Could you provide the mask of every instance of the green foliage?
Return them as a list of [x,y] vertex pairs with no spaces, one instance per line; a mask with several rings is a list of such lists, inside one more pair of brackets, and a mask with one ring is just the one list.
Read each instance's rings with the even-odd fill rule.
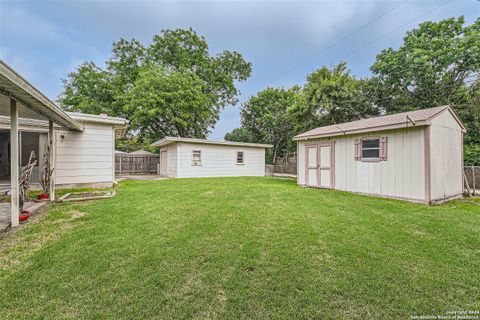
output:
[[140,150],[144,150],[149,151],[153,153],[158,153],[159,149],[150,145],[155,141],[148,139],[143,139],[137,136],[126,135],[128,136],[120,139],[116,139],[115,144],[115,149],[120,151],[129,152]]
[[453,106],[466,125],[468,131],[466,137],[466,143],[480,143],[480,106],[478,98],[478,75],[480,71],[480,19],[476,20],[472,25],[464,26],[464,18],[460,17],[434,22],[426,22],[406,34],[403,45],[397,50],[391,48],[381,51],[371,69],[374,75],[371,81],[375,89],[372,93],[372,98],[377,105],[388,113],[394,113],[438,106],[447,104]]
[[468,145],[467,143],[464,147],[464,164],[467,166],[480,166],[480,144],[472,145]]
[[294,87],[287,90],[280,88],[268,88],[251,97],[242,105],[241,114],[242,127],[235,130],[225,136],[226,141],[232,138],[246,142],[253,141],[259,143],[266,143],[273,144],[273,148],[270,156],[273,163],[281,155],[285,153],[292,145],[291,138],[293,135],[293,123],[288,109],[295,103],[296,95],[299,93],[300,87]]
[[[152,44],[146,47],[134,39],[130,41],[121,39],[113,44],[112,55],[107,62],[104,70],[89,62],[82,64],[63,81],[64,91],[59,97],[60,103],[66,110],[97,114],[101,113],[128,118],[131,122],[130,133],[139,133],[141,139],[159,139],[166,135],[204,137],[218,120],[220,111],[227,105],[236,104],[238,92],[234,81],[245,81],[251,75],[251,65],[237,52],[225,51],[210,57],[206,40],[191,29],[179,30],[163,30],[161,34],[154,36]],[[149,91],[156,89],[167,90],[164,92]]]
[[302,94],[290,110],[297,125],[297,132],[303,132],[321,126],[357,120],[371,116],[375,116],[379,114],[379,110],[374,105],[370,103],[369,98],[366,93],[367,87],[367,82],[363,80],[359,80],[352,76],[347,69],[345,61],[331,68],[323,67],[315,71],[307,76],[307,81],[303,88]]
[[255,140],[252,134],[248,129],[243,127],[233,129],[231,132],[225,134],[225,135],[224,139],[228,141],[241,142],[255,142]]
[[21,319],[240,319],[411,319],[413,315],[443,314],[447,310],[479,310],[479,245],[480,205],[461,201],[438,206],[428,206],[400,201],[363,196],[334,190],[322,190],[298,187],[295,180],[259,177],[222,178],[169,179],[157,181],[121,181],[113,199],[55,204],[20,228],[2,235],[0,249],[0,312],[2,320]]
[[141,137],[147,137],[153,140],[168,136],[205,138],[208,133],[208,129],[217,122],[219,114],[212,106],[216,97],[207,90],[205,83],[195,73],[172,71],[168,72],[157,66],[152,66],[141,71],[131,90],[127,96],[129,114],[132,115],[131,127],[139,131]]

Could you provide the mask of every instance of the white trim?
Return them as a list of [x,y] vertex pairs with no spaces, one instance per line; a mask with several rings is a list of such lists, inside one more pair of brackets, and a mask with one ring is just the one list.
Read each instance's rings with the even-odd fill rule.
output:
[[200,139],[191,138],[171,137],[166,137],[153,143],[151,146],[155,147],[159,147],[167,145],[176,142],[196,143],[207,144],[222,145],[241,146],[250,147],[267,148],[271,148],[274,146],[269,144],[248,143],[238,142],[224,141],[220,141]]
[[83,121],[99,123],[119,125],[124,125],[128,124],[128,120],[118,117],[112,117],[105,115],[100,115],[86,114],[74,112],[67,112],[68,115],[74,119],[78,121]]

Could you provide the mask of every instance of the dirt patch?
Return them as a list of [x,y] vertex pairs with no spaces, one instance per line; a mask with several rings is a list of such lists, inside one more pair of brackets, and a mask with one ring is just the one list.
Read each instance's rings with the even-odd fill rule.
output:
[[85,212],[77,210],[71,210],[68,212],[68,216],[69,215],[74,219],[80,218],[85,216],[86,214],[87,216],[87,212]]

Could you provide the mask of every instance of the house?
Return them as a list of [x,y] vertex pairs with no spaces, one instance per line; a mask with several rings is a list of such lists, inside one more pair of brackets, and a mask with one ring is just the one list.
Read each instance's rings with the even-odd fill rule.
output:
[[152,146],[160,148],[160,174],[174,178],[205,177],[242,176],[265,176],[265,148],[271,148],[273,145],[265,144],[247,143],[223,141],[218,141],[188,138],[170,137],[166,137],[152,144]]
[[297,143],[298,161],[298,170],[297,185],[321,188],[328,188],[424,203],[439,203],[462,196],[464,188],[463,181],[463,137],[466,129],[452,108],[447,105],[433,108],[390,115],[322,127],[298,135],[293,138]]
[[[54,125],[53,130],[54,139],[53,144],[53,151],[54,165],[53,177],[57,188],[82,187],[111,187],[115,180],[114,167],[114,151],[115,139],[122,136],[126,128],[126,120],[119,118],[65,112],[69,117],[80,124],[83,131],[66,130],[60,126]],[[32,172],[31,182],[34,188],[39,182],[44,166],[43,156],[47,147],[49,125],[48,121],[37,119],[28,119],[19,117],[18,121],[19,139],[19,163],[22,168],[28,163],[30,152],[34,151],[37,158],[37,163]],[[10,159],[9,146],[11,141],[10,134],[10,117],[0,116],[0,186],[4,188],[10,187]],[[0,95],[0,105],[6,105],[6,97]]]
[[43,156],[47,149],[54,151],[49,153],[49,161],[54,170],[50,188],[50,200],[55,201],[55,188],[59,186],[63,187],[86,186],[111,186],[115,180],[114,165],[114,151],[115,139],[122,136],[126,129],[127,121],[122,118],[109,117],[105,115],[92,115],[66,112],[60,108],[3,61],[0,59],[0,187],[7,188],[11,191],[11,202],[10,206],[12,227],[18,225],[19,205],[19,190],[18,181],[21,167],[27,164],[31,151],[35,152],[38,162],[33,171],[32,177],[33,183],[38,182],[45,163]]

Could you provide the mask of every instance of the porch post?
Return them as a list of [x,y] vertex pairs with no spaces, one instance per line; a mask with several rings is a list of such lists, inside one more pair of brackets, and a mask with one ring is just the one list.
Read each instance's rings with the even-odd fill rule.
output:
[[19,141],[18,118],[18,110],[16,101],[10,97],[10,119],[11,117],[10,142],[11,167],[10,169],[11,173],[11,177],[10,181],[11,185],[11,226],[15,227],[19,225],[19,210],[20,212],[19,203]]
[[49,158],[50,168],[53,168],[54,170],[52,173],[50,178],[49,195],[50,202],[54,202],[55,200],[55,180],[54,178],[56,174],[55,172],[54,155],[55,150],[54,145],[54,136],[53,123],[50,119],[49,124],[48,142],[49,144]]

